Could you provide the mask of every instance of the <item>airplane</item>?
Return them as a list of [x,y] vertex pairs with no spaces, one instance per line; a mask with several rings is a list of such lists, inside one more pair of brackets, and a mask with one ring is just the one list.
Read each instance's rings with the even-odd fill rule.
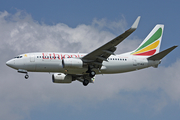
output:
[[98,48],[91,52],[87,54],[83,53],[67,53],[45,52],[27,53],[19,55],[16,57],[6,62],[6,65],[16,70],[20,73],[25,73],[25,78],[28,79],[29,77],[28,72],[47,72],[52,73],[52,79],[53,83],[70,83],[73,81],[77,80],[83,83],[84,86],[86,86],[90,83],[94,83],[95,75],[102,74],[110,74],[121,73],[139,70],[144,68],[151,67],[157,68],[163,58],[178,46],[173,46],[163,51],[159,52],[163,33],[164,25],[162,24],[157,24],[139,46],[138,48],[132,51],[126,53],[120,54],[114,54],[117,48],[116,46],[120,43],[132,33],[136,30],[140,20],[140,16],[139,15],[131,27],[131,28],[115,38]]

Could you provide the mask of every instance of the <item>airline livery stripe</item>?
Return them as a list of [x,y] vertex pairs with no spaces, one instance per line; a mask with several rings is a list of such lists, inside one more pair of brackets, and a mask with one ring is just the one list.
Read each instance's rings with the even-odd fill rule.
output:
[[145,52],[151,50],[155,49],[159,44],[161,42],[159,40],[146,47],[132,54],[137,54]]
[[159,28],[152,36],[149,40],[148,40],[141,46],[134,52],[136,52],[140,50],[154,42],[161,37],[162,33],[162,28]]
[[156,49],[152,50],[142,53],[136,54],[133,55],[135,55],[148,56],[154,55],[154,54],[156,51]]

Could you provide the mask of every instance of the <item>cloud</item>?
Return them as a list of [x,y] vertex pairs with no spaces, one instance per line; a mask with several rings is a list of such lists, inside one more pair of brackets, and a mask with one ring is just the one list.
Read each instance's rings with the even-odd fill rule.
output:
[[[180,95],[179,80],[180,76],[178,72],[180,69],[180,60],[174,63],[167,67],[161,66],[157,69],[151,68],[133,72],[113,75],[98,75],[94,84],[91,84],[85,87],[80,83],[76,81],[71,84],[55,84],[51,82],[51,75],[46,73],[30,73],[30,77],[29,80],[24,80],[24,75],[16,72],[16,71],[9,68],[5,65],[6,61],[19,54],[29,52],[49,51],[66,52],[90,52],[103,44],[117,36],[107,29],[114,30],[120,29],[122,33],[127,24],[124,18],[122,20],[115,22],[108,22],[104,19],[100,20],[94,19],[91,25],[87,25],[81,24],[74,28],[72,28],[65,24],[61,23],[53,25],[48,25],[34,21],[31,15],[19,10],[16,14],[11,14],[5,11],[0,13],[0,53],[1,59],[0,66],[1,64],[0,104],[0,119],[24,119],[29,116],[30,112],[35,108],[54,103],[61,107],[63,104],[73,106],[74,108],[85,105],[90,106],[103,101],[117,99],[121,101],[121,104],[125,104],[125,106],[129,106],[129,109],[133,108],[137,110],[138,106],[145,106],[153,110],[160,111],[171,102],[180,103]],[[135,49],[141,41],[137,36],[130,37],[119,45],[116,54]],[[132,46],[136,46],[133,49]],[[121,26],[116,27],[117,25]]]
[[119,31],[125,32],[124,31],[126,30],[127,24],[124,16],[122,16],[122,19],[117,21],[109,21],[106,19],[104,18],[99,20],[95,19],[97,18],[93,19],[92,26],[102,30],[108,30],[109,31],[110,30],[116,33],[116,31],[119,35]]

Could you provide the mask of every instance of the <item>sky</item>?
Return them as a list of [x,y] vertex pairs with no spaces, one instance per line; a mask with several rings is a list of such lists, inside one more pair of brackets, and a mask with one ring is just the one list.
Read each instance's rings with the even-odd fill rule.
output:
[[171,119],[180,120],[180,73],[180,60],[179,47],[177,48],[164,58],[158,68],[149,68],[137,71],[121,74],[101,75],[97,75],[94,83],[84,87],[81,82],[76,81],[71,84],[58,84],[52,83],[51,77],[52,73],[29,73],[30,76],[28,80],[24,80],[24,74],[17,73],[17,71],[10,68],[5,65],[7,61],[20,54],[31,52],[45,52],[49,51],[58,52],[71,52],[75,53],[80,52],[86,53],[90,52],[111,40],[129,28],[138,16],[142,16],[139,25],[136,31],[120,44],[119,44],[115,53],[118,54],[134,50],[143,40],[153,28],[157,24],[165,24],[161,47],[161,51],[175,45],[179,45],[180,41],[179,32],[180,24],[179,22],[180,18],[179,14],[180,10],[179,5],[180,1],[166,1],[158,0],[144,1],[138,0],[134,1],[126,0],[113,0],[109,1],[105,0],[101,0],[97,1],[93,0],[89,1],[83,0],[59,0],[40,0],[36,1],[20,0],[7,0],[1,1],[0,8],[0,67],[0,77],[0,119],[27,120],[37,120],[41,119],[46,120],[51,119],[55,120],[64,119],[62,120],[73,119],[83,120],[100,119],[106,120],[113,119],[136,119],[134,120],[145,119],[149,120],[152,119],[157,120],[162,119],[167,120]]

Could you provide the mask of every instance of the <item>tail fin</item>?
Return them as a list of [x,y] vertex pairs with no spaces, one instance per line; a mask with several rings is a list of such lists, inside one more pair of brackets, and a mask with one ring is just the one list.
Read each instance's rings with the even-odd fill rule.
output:
[[154,28],[144,40],[137,49],[132,52],[131,55],[146,56],[151,56],[155,54],[159,53],[161,42],[163,33],[164,25],[159,24],[154,27]]

